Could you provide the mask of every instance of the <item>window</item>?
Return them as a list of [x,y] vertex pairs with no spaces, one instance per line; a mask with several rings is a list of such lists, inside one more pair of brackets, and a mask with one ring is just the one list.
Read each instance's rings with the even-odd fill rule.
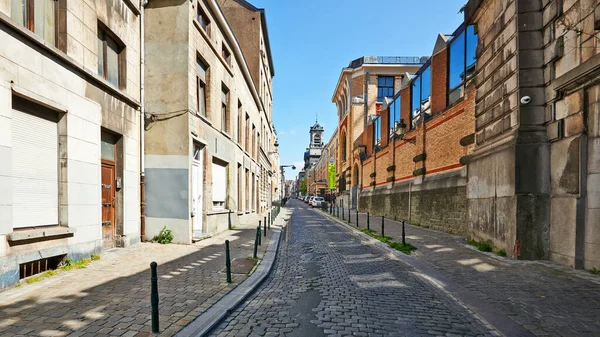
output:
[[467,26],[466,29],[459,28],[460,33],[456,33],[449,43],[448,78],[448,104],[452,104],[464,96],[464,88],[466,81],[475,71],[476,52],[476,48],[478,41],[478,37],[473,26]]
[[107,30],[101,27],[98,27],[98,75],[107,80],[108,82],[117,87],[124,87],[126,82],[122,79],[125,62],[120,59],[126,54],[123,52],[124,48],[113,38]]
[[395,128],[396,122],[399,122],[401,118],[401,99],[399,95],[398,96],[398,97],[393,100],[389,107],[389,139],[393,136]]
[[229,93],[229,89],[224,85],[222,85],[221,108],[221,130],[228,133],[229,129],[228,107]]
[[384,97],[390,97],[394,96],[394,77],[392,76],[378,76],[378,86],[377,101],[379,102],[383,102]]
[[226,62],[226,64],[231,66],[231,54],[225,45],[224,43],[222,46],[222,56]]
[[374,120],[373,124],[374,132],[374,148],[381,145],[381,116],[379,116]]
[[242,183],[243,175],[242,166],[239,162],[237,166],[238,175],[237,180],[238,178],[237,191],[237,207],[238,211],[242,211]]
[[257,133],[256,132],[256,128],[254,124],[252,124],[252,147],[251,156],[255,158],[256,158],[256,137]]
[[238,145],[241,141],[242,135],[242,125],[243,119],[242,108],[242,104],[238,99],[238,120],[237,131],[236,140],[238,143]]
[[246,112],[245,123],[245,145],[244,147],[245,151],[249,152],[250,150],[250,144],[249,144],[251,132],[250,134],[250,127],[249,116]]
[[249,169],[246,168],[245,171],[245,208],[246,212],[249,212],[250,202],[250,178]]
[[37,35],[51,45],[57,46],[58,36],[57,38],[58,32],[57,26],[59,20],[57,19],[58,11],[58,0],[12,0],[11,17],[16,21]]
[[197,88],[197,112],[202,116],[206,117],[207,107],[206,108],[207,96],[206,88],[207,86],[207,76],[208,68],[197,56],[196,70],[197,74],[196,84]]
[[430,113],[431,75],[430,71],[431,69],[428,63],[418,72],[420,72],[411,84],[411,129],[414,129],[419,122],[423,119],[427,120],[431,116]]
[[342,140],[341,144],[342,148],[342,158],[344,162],[345,162],[347,158],[346,141],[346,133],[343,133],[342,136]]
[[225,209],[226,205],[227,187],[227,165],[213,158],[212,167],[212,195],[213,209]]
[[197,5],[196,21],[197,20],[201,28],[210,36],[210,27],[211,21],[203,10],[199,3]]

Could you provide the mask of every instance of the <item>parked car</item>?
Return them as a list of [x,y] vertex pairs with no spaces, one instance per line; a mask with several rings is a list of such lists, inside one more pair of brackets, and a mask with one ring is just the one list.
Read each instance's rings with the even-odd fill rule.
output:
[[311,206],[314,207],[321,207],[321,205],[324,201],[324,198],[320,197],[314,197],[311,202]]
[[307,200],[306,203],[309,205],[311,205],[312,201],[314,198],[314,196],[310,196]]

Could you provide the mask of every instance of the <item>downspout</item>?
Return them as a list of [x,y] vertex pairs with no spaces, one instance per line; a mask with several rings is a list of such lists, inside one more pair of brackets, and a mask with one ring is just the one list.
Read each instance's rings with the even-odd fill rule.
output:
[[146,241],[145,226],[145,35],[144,12],[145,6],[147,6],[150,0],[140,0],[140,78],[140,98],[141,102],[140,123],[140,233],[141,237],[140,238],[142,242]]

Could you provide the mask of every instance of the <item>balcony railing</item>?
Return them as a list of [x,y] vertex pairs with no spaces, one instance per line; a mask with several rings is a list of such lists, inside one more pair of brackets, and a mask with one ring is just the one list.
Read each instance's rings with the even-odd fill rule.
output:
[[424,64],[428,61],[429,57],[427,56],[418,57],[418,56],[413,57],[409,56],[364,56],[350,62],[349,68],[357,68],[365,64],[402,64],[417,65]]

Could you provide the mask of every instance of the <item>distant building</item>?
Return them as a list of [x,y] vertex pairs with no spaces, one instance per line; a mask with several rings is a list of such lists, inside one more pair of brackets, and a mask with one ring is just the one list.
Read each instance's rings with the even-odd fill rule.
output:
[[322,138],[324,130],[324,128],[319,124],[317,119],[314,125],[310,129],[310,142],[309,147],[305,153],[304,158],[305,164],[304,169],[309,169],[315,165],[318,161],[321,155],[324,145]]

